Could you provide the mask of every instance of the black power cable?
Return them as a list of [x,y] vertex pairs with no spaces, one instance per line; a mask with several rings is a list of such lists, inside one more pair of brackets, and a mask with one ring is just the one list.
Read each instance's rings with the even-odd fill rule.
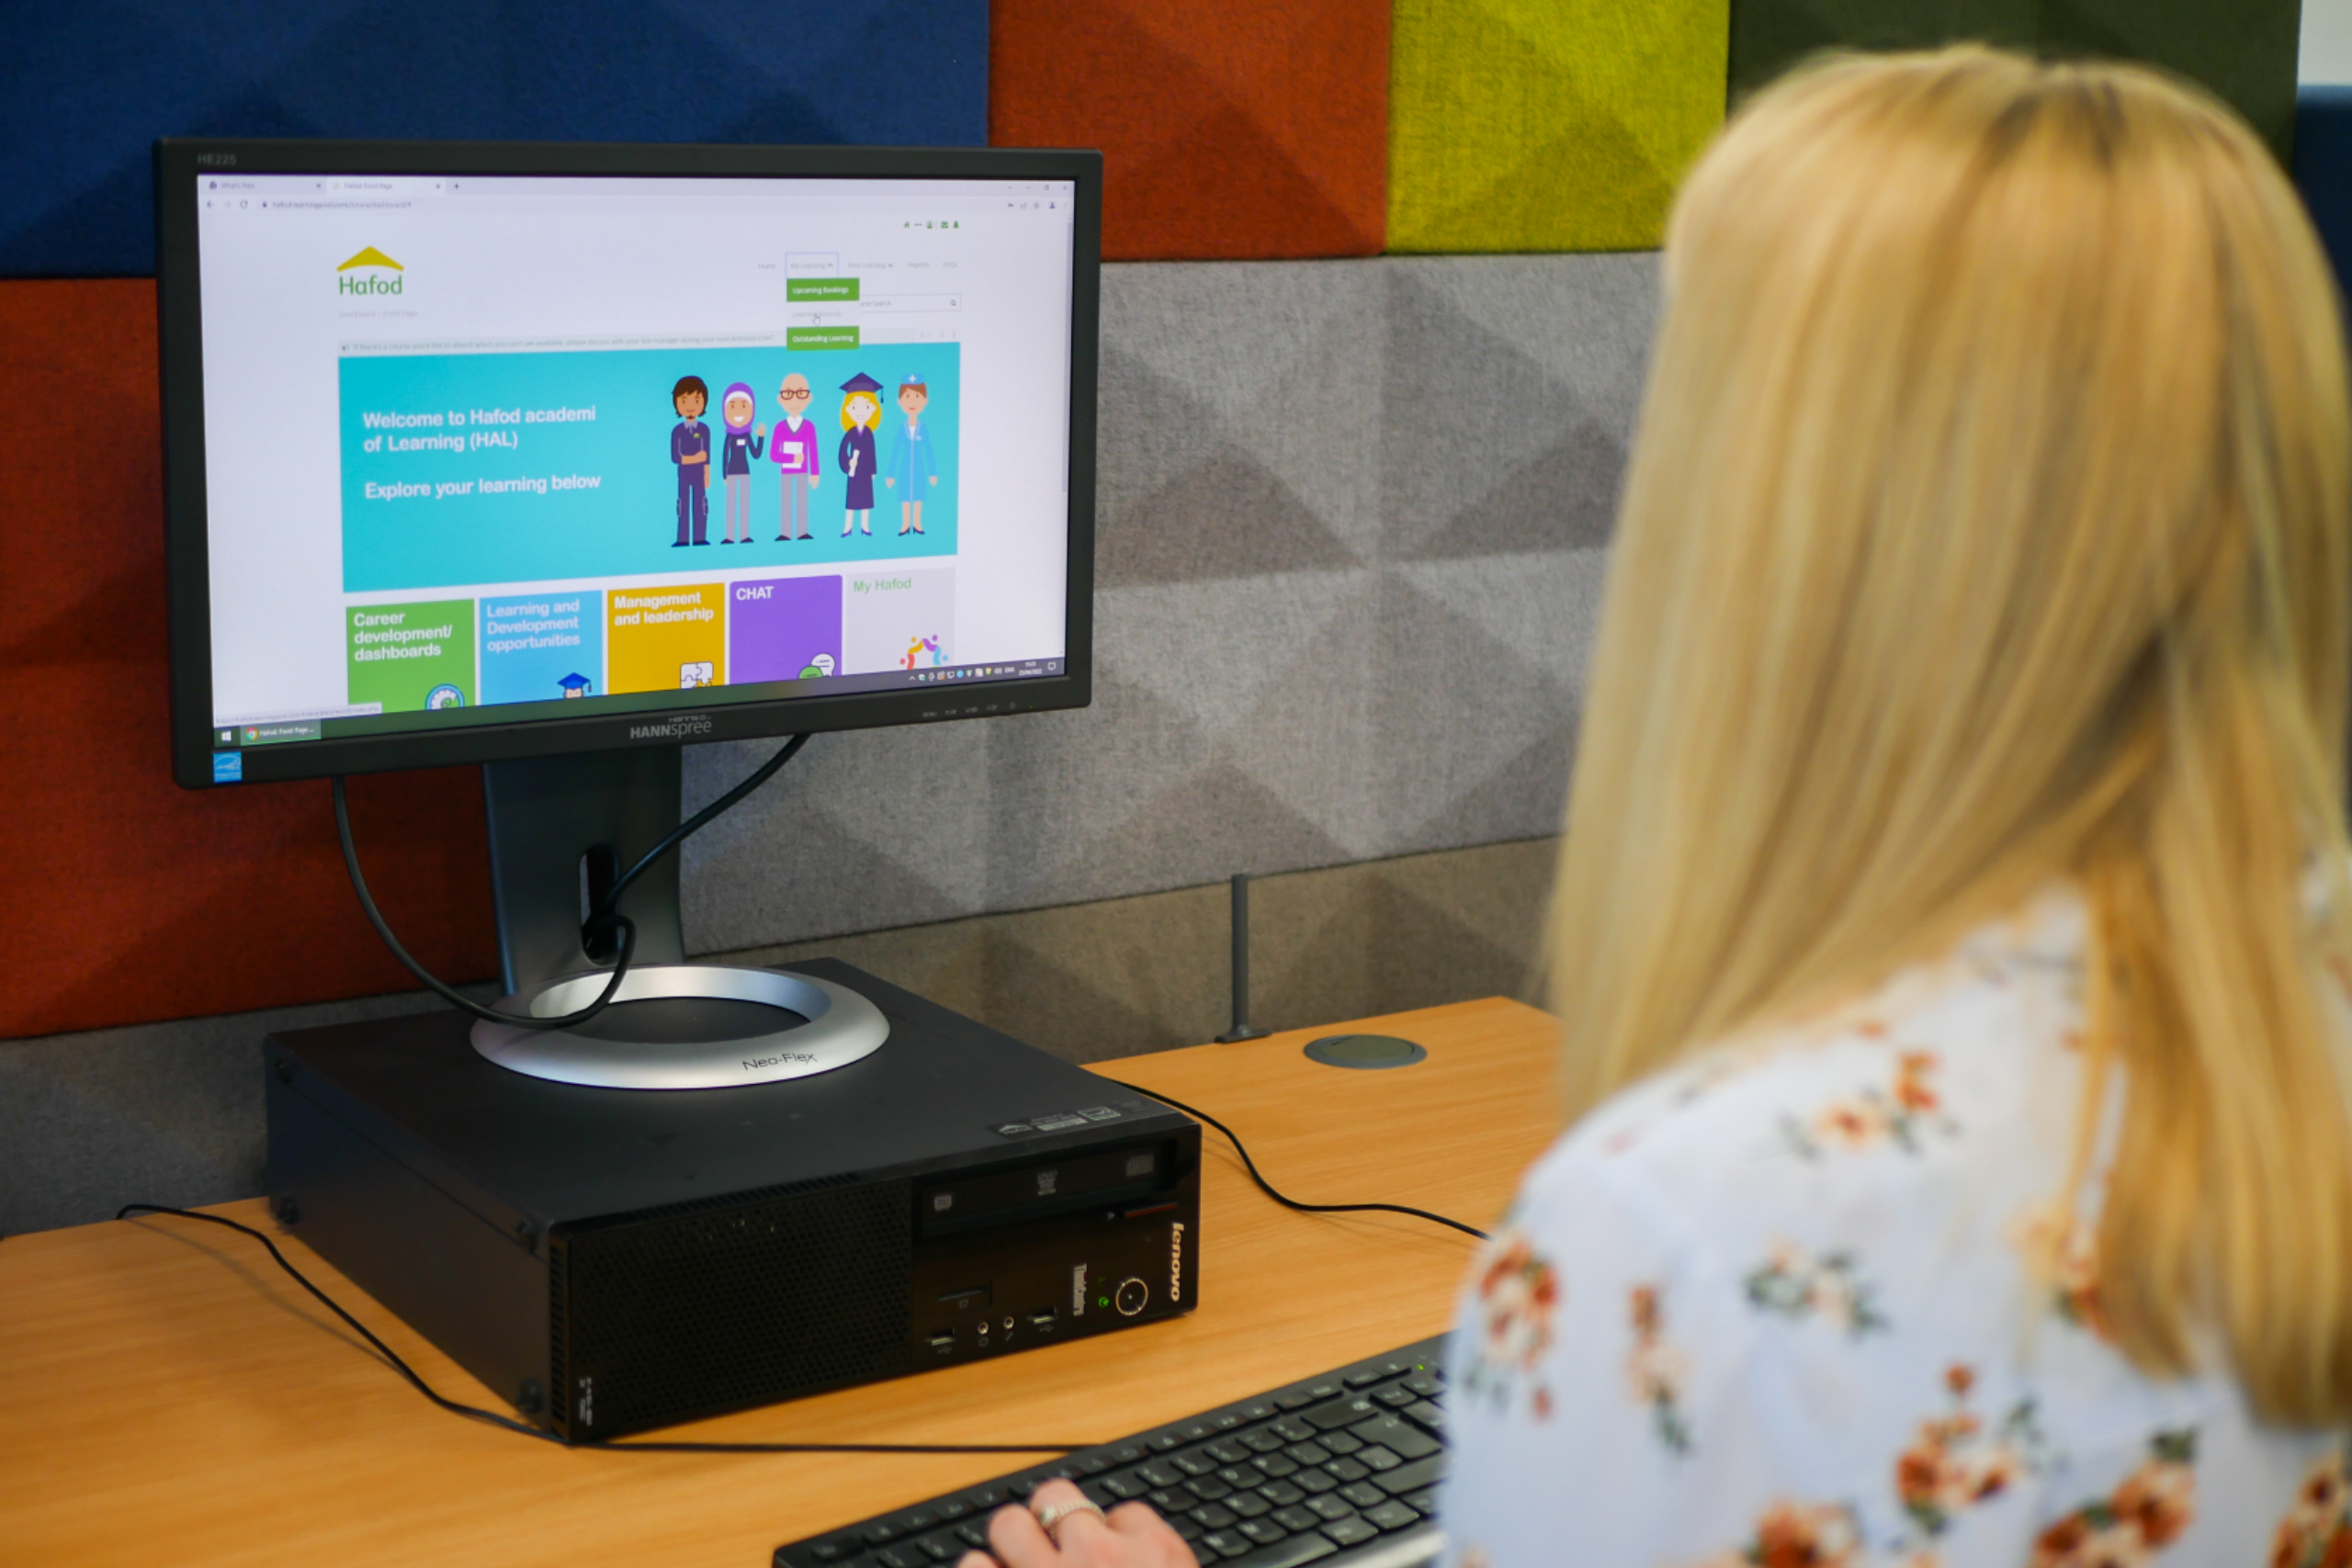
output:
[[611,1004],[630,966],[636,934],[635,923],[616,911],[619,897],[639,876],[683,841],[763,784],[795,756],[809,739],[808,732],[792,736],[775,754],[736,786],[673,829],[622,874],[590,910],[582,926],[583,945],[607,931],[618,930],[621,943],[611,976],[602,992],[588,1006],[564,1015],[545,1018],[503,1011],[476,1002],[426,970],[397,939],[371,896],[359,865],[349,818],[345,775],[332,777],[333,801],[344,862],[361,907],[377,933],[402,965],[443,1000],[477,1018],[526,1030],[553,1030],[575,1027],[594,1019]]
[[1165,1104],[1217,1130],[1230,1142],[1255,1184],[1276,1202],[1294,1211],[1313,1213],[1375,1212],[1393,1213],[1444,1225],[1480,1240],[1488,1239],[1488,1233],[1450,1217],[1410,1206],[1380,1202],[1338,1203],[1312,1203],[1293,1199],[1277,1190],[1260,1171],[1238,1136],[1226,1124],[1210,1115],[1159,1091],[1117,1079],[1105,1080]]
[[584,1451],[610,1450],[684,1453],[1007,1454],[1071,1452],[1094,1443],[947,1444],[704,1442],[684,1441],[616,1441],[576,1445],[526,1422],[450,1399],[435,1390],[395,1351],[291,1264],[267,1234],[221,1216],[163,1205],[134,1203],[123,1206],[115,1216],[118,1221],[142,1213],[171,1215],[220,1226],[261,1242],[278,1267],[358,1335],[402,1378],[439,1409],[523,1436]]

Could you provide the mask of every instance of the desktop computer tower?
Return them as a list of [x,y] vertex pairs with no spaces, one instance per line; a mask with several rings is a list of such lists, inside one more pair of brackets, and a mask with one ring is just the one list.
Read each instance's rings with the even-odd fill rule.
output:
[[816,961],[790,967],[861,991],[888,1017],[888,1042],[865,1059],[815,1077],[741,1088],[657,1092],[583,1088],[510,1073],[473,1050],[462,1015],[439,1012],[272,1035],[265,1043],[271,1197],[281,1221],[356,1283],[538,1424],[569,1441],[597,1440],[771,1402],[1149,1323],[1191,1310],[1199,1291],[1199,1127],[1188,1118],[841,963]]

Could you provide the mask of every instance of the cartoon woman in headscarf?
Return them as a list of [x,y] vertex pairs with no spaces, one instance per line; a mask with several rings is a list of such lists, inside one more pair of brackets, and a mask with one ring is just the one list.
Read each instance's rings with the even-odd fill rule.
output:
[[845,477],[846,488],[843,537],[849,536],[854,525],[869,536],[876,459],[876,430],[879,422],[881,383],[861,372],[842,386],[845,395],[841,418],[844,432],[837,452],[837,464]]
[[722,467],[727,494],[727,535],[722,544],[751,543],[749,501],[751,461],[763,456],[765,425],[752,423],[757,403],[751,387],[740,382],[729,385],[722,399],[722,416],[725,429]]

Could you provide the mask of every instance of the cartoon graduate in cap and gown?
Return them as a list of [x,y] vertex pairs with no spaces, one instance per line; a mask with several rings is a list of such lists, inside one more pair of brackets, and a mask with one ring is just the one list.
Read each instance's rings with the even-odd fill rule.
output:
[[843,536],[848,536],[854,529],[869,536],[877,462],[876,431],[879,424],[881,383],[861,372],[842,385],[845,396],[841,416],[843,433],[837,453],[837,465],[845,478],[846,490]]

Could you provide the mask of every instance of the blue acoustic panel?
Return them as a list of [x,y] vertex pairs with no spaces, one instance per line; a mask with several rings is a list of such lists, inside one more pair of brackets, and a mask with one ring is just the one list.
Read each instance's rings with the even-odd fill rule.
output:
[[558,7],[509,0],[316,0],[300,6],[230,1],[100,0],[15,9],[0,60],[0,165],[9,170],[10,194],[0,209],[0,276],[140,275],[153,271],[149,144],[162,135],[981,145],[987,141],[988,8],[985,0],[886,0],[854,6],[684,6],[670,0],[576,0]]
[[2352,293],[2352,86],[2305,86],[2298,96],[2293,163],[2293,177],[2330,256],[2341,288]]

